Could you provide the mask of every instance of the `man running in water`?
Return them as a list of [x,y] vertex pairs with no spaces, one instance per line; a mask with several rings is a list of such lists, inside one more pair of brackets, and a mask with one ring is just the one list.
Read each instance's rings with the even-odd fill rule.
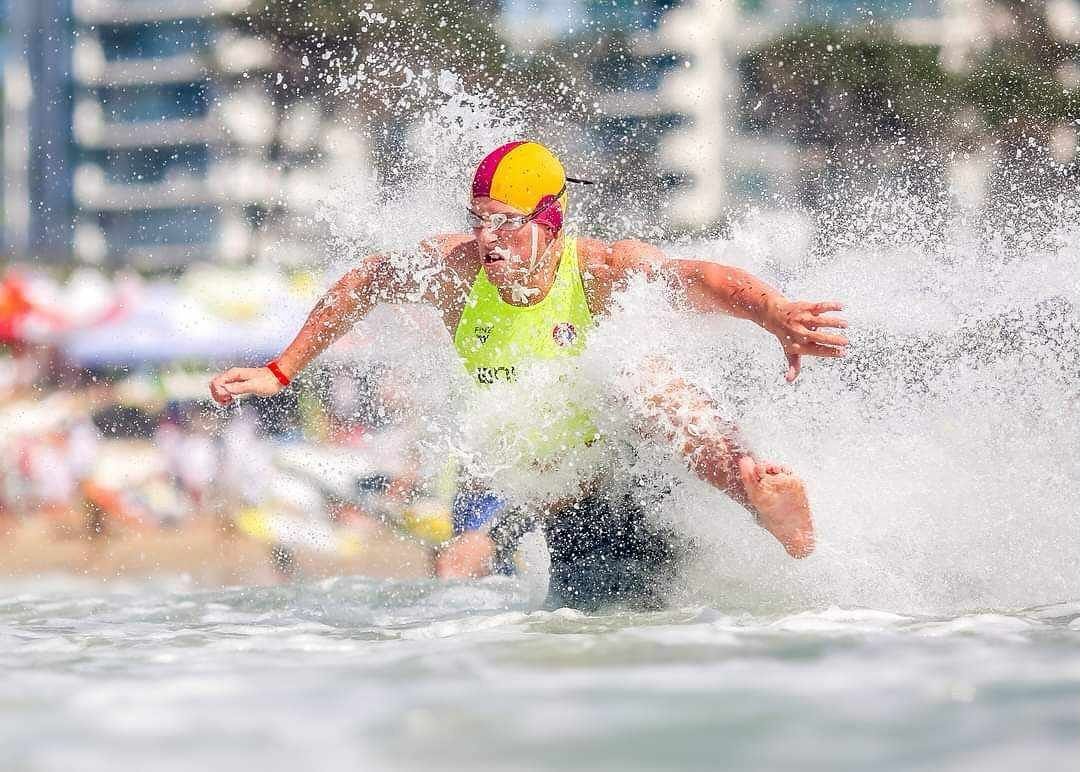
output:
[[[595,316],[608,312],[614,293],[635,273],[671,282],[691,309],[748,318],[777,337],[788,360],[787,381],[797,378],[802,356],[839,357],[844,355],[847,339],[825,328],[846,328],[838,303],[793,301],[745,271],[711,262],[667,258],[657,247],[635,240],[607,242],[565,233],[563,226],[568,179],[560,162],[540,143],[520,141],[504,144],[484,157],[475,171],[467,214],[472,233],[435,236],[420,247],[435,261],[436,273],[425,272],[423,284],[382,255],[370,255],[335,284],[315,307],[297,336],[276,360],[263,367],[229,369],[211,380],[211,396],[223,405],[244,394],[274,395],[378,303],[419,296],[438,310],[469,373],[482,385],[517,381],[517,371],[533,362],[571,357],[581,352]],[[609,491],[600,480],[529,514],[501,518],[486,531],[467,533],[449,548],[460,574],[484,574],[508,555],[524,532],[538,521],[545,531],[552,559],[550,603],[591,609],[610,601],[654,603],[678,556],[673,535],[650,524],[629,497]],[[696,390],[657,363],[644,377],[645,401],[653,428],[673,442],[693,472],[737,501],[797,559],[809,555],[815,546],[812,519],[803,483],[786,468],[753,458],[729,433],[686,426],[704,416],[706,426],[721,425],[708,395]],[[562,445],[591,444],[598,436],[585,416],[560,429]]]

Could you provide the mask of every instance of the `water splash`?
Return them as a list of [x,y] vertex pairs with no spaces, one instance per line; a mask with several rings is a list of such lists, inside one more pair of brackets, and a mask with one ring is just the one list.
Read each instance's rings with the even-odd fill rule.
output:
[[[754,366],[741,378],[705,376],[708,387],[725,398],[750,442],[762,454],[793,466],[808,481],[819,534],[817,555],[803,563],[793,563],[708,492],[690,485],[681,497],[684,519],[708,543],[695,579],[715,601],[739,602],[742,591],[773,598],[931,611],[975,607],[1021,607],[1077,595],[1080,579],[1073,568],[1079,551],[1069,536],[1080,523],[1076,486],[1080,475],[1080,432],[1072,419],[1080,392],[1080,360],[1078,298],[1076,205],[1060,202],[1047,227],[1018,248],[1009,248],[987,222],[940,210],[927,219],[913,203],[891,202],[889,215],[854,224],[867,236],[829,250],[782,254],[748,250],[744,267],[768,277],[785,274],[784,289],[791,297],[844,300],[852,326],[850,356],[843,362],[816,362],[793,389],[762,365],[779,356],[772,342],[755,335],[732,345],[753,354]],[[722,248],[726,260],[736,261],[741,241],[760,242],[762,223],[747,221]]]
[[[778,285],[792,298],[846,302],[852,345],[846,361],[811,361],[794,387],[783,382],[783,360],[776,340],[748,323],[692,316],[673,308],[666,288],[634,281],[592,335],[569,390],[555,385],[567,373],[536,367],[520,391],[490,391],[485,398],[450,405],[430,399],[429,448],[454,448],[471,460],[472,470],[513,500],[544,498],[572,489],[598,465],[618,466],[627,478],[653,477],[672,490],[660,514],[694,537],[699,547],[682,583],[684,599],[728,606],[843,604],[928,612],[971,607],[1021,607],[1080,596],[1079,550],[1072,536],[1080,525],[1080,436],[1075,419],[1080,383],[1078,205],[1065,197],[1040,204],[1037,219],[999,205],[993,218],[883,191],[814,222],[792,211],[752,210],[735,222],[727,239],[664,242],[669,253],[739,265]],[[358,197],[346,186],[329,195],[321,213],[337,244],[364,242],[398,253],[423,269],[416,243],[435,232],[459,230],[457,217],[473,162],[491,145],[530,133],[525,106],[494,102],[494,95],[467,93],[451,75],[425,73],[410,85],[436,97],[410,139],[411,182],[382,198]],[[817,553],[796,563],[736,505],[690,475],[662,444],[641,439],[630,374],[659,355],[713,397],[723,418],[735,422],[757,455],[792,466],[808,483],[818,530]],[[535,394],[569,394],[591,407],[611,449],[542,473],[521,463],[504,427],[535,418]],[[445,337],[402,353],[400,325],[391,314],[368,328],[378,347],[396,350],[429,389],[448,380]]]

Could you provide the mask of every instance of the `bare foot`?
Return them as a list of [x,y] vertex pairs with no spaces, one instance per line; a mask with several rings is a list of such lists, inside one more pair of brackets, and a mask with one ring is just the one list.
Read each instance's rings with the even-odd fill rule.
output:
[[745,488],[747,505],[761,526],[773,534],[793,558],[804,558],[814,550],[813,523],[804,485],[801,480],[784,467],[755,460],[748,456],[739,458],[739,476]]

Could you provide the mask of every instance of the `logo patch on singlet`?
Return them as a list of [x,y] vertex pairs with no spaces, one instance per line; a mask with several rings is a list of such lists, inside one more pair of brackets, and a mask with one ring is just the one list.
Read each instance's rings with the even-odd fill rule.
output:
[[493,325],[477,325],[474,329],[474,333],[481,346],[485,343],[493,331]]
[[555,342],[560,346],[565,347],[573,344],[577,337],[577,331],[573,324],[566,322],[555,325],[552,331],[552,335]]
[[486,366],[475,368],[476,377],[479,383],[489,385],[500,381],[508,383],[516,381],[516,368],[512,366],[496,366],[494,367]]

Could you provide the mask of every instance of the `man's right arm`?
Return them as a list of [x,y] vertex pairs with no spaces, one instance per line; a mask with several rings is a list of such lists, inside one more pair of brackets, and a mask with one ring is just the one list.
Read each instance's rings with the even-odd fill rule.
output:
[[391,281],[389,277],[390,271],[387,259],[379,254],[364,259],[360,266],[349,271],[336,282],[318,301],[295,338],[277,359],[279,367],[290,380],[344,334],[379,302],[390,300]]
[[[301,329],[294,339],[275,361],[286,378],[290,381],[313,360],[347,331],[379,302],[393,299],[401,290],[387,259],[380,254],[363,259],[361,265],[342,276],[315,305]],[[285,387],[268,367],[253,368],[231,368],[215,377],[210,384],[211,396],[221,404],[230,404],[236,396],[244,394],[271,396]]]
[[[463,281],[471,282],[478,265],[475,250],[469,250],[472,239],[468,234],[447,234],[430,238],[420,245],[421,253],[431,260],[435,270],[417,270],[408,266],[395,266],[387,255],[373,255],[364,259],[358,267],[348,272],[319,300],[296,337],[275,361],[285,379],[290,380],[379,303],[420,300],[432,304],[448,319],[458,314],[466,296],[461,291]],[[211,380],[210,390],[214,400],[223,405],[231,403],[234,397],[243,394],[270,396],[285,388],[276,375],[266,366],[255,368],[231,368]]]

